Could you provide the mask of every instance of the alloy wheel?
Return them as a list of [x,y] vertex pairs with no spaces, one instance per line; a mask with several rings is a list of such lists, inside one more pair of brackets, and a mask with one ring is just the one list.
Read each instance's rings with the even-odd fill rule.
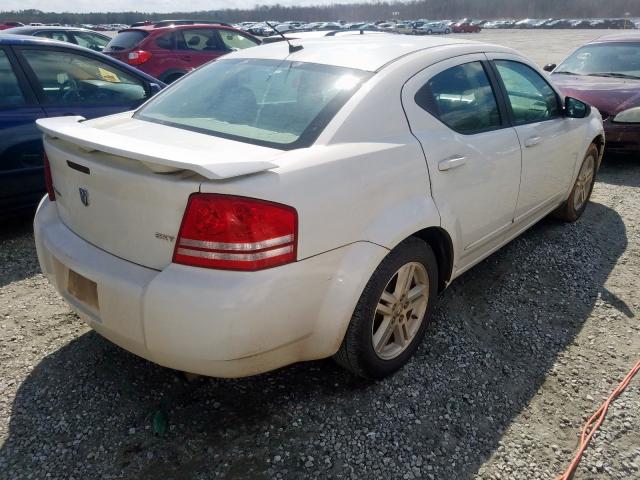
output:
[[417,262],[410,262],[399,268],[387,284],[377,304],[372,325],[372,342],[374,351],[379,358],[389,360],[397,357],[408,348],[419,330],[424,318],[429,298],[429,278],[425,266]]
[[577,178],[573,198],[573,206],[575,211],[579,211],[583,207],[587,200],[589,195],[595,171],[595,160],[593,155],[588,155],[584,161]]

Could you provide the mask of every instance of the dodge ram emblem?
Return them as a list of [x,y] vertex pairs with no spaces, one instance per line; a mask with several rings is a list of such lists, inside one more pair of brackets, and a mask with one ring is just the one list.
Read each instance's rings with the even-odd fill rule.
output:
[[79,188],[80,199],[83,205],[85,206],[89,206],[89,193],[87,189],[83,188]]

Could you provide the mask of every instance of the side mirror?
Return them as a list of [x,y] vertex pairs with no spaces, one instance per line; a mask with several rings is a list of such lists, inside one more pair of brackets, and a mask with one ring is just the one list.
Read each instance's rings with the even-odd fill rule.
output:
[[149,83],[149,90],[151,94],[151,95],[155,95],[157,93],[161,91],[161,87],[159,84],[155,83],[151,82],[153,83]]
[[546,64],[543,68],[543,70],[549,72],[553,71],[556,67],[558,65],[554,64]]
[[566,117],[571,118],[584,118],[589,115],[591,111],[591,107],[587,104],[579,100],[572,97],[566,97],[564,109]]

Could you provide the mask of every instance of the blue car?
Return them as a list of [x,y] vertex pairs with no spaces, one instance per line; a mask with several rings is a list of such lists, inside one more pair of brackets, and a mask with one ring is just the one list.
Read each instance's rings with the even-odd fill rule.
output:
[[19,35],[0,34],[0,217],[4,218],[32,210],[38,203],[45,191],[41,134],[34,123],[38,118],[71,115],[79,115],[89,119],[134,109],[164,87],[162,82],[128,65],[100,53],[68,43]]

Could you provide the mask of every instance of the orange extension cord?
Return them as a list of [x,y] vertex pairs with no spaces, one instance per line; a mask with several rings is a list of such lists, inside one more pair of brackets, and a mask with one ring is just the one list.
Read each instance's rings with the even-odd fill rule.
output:
[[579,447],[571,463],[566,471],[555,480],[571,480],[585,450],[589,444],[595,432],[603,422],[609,407],[613,400],[619,396],[629,384],[632,379],[640,369],[640,361],[638,361],[624,379],[586,423],[582,430]]

